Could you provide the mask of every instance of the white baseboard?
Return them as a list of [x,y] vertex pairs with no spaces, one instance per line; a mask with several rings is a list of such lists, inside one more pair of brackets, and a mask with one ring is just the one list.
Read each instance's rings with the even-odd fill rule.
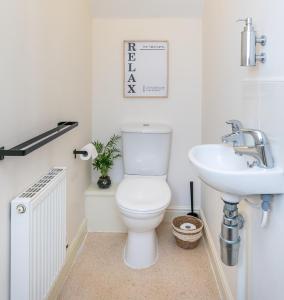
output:
[[215,247],[204,213],[203,213],[201,209],[200,214],[200,216],[203,222],[204,226],[204,239],[208,253],[208,254],[213,272],[219,289],[220,295],[222,300],[234,300],[234,298],[222,267],[222,263],[217,250]]
[[58,299],[58,297],[61,291],[73,264],[78,253],[86,237],[87,233],[87,221],[88,220],[84,219],[79,228],[77,233],[75,237],[70,244],[68,248],[65,263],[49,294],[47,298],[45,299],[52,300]]

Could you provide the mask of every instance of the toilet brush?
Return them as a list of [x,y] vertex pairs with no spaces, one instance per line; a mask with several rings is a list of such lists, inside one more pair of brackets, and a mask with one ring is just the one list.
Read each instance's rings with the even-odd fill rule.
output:
[[188,213],[187,215],[188,215],[199,218],[198,214],[194,212],[194,205],[193,190],[193,181],[190,181],[190,192],[191,208],[191,212]]

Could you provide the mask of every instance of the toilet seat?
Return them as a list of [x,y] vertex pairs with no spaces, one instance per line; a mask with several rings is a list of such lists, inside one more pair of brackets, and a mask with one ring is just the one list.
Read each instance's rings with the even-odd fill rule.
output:
[[142,177],[133,177],[135,178],[128,177],[123,179],[118,188],[116,195],[116,200],[119,207],[128,211],[139,213],[149,213],[162,210],[166,208],[169,205],[171,197],[171,192],[169,187],[167,183],[163,178],[157,177],[158,178],[144,176]]

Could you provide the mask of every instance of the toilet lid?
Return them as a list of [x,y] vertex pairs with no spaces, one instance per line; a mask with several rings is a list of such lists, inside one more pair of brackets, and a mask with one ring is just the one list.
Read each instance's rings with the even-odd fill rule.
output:
[[169,187],[165,180],[158,178],[152,178],[125,178],[119,185],[116,195],[116,200],[118,205],[123,208],[130,210],[141,212],[147,212],[161,209],[165,208],[169,205],[171,197],[171,192]]

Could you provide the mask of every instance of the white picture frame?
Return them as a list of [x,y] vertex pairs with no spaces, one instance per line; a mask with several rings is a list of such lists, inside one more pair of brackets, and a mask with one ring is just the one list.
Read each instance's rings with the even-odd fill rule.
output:
[[123,89],[125,98],[168,98],[168,63],[169,57],[168,52],[169,48],[168,41],[161,41],[151,40],[147,41],[135,40],[123,40],[124,58],[124,84]]

